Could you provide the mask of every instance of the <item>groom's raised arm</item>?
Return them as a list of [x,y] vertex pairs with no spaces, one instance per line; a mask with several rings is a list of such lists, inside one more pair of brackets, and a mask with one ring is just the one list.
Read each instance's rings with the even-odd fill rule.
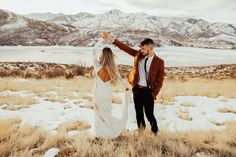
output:
[[119,40],[115,39],[112,43],[120,49],[132,56],[135,57],[138,52],[138,51],[121,42]]
[[104,32],[103,31],[102,35],[105,40],[109,40],[116,46],[120,49],[134,57],[135,57],[138,52],[138,51],[123,43],[116,39],[114,39],[108,34],[110,33]]

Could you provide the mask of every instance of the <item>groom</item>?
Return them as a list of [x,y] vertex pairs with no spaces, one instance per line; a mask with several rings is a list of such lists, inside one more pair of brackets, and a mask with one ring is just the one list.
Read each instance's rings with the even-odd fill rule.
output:
[[132,68],[131,72],[128,78],[129,83],[133,86],[133,96],[136,114],[137,123],[139,130],[143,130],[146,126],[144,118],[144,111],[147,118],[150,123],[153,134],[156,135],[158,131],[157,123],[155,117],[153,113],[154,107],[154,100],[158,94],[162,86],[164,78],[164,61],[160,58],[155,55],[154,50],[154,44],[153,40],[149,38],[145,38],[140,44],[140,50],[136,50],[130,47],[116,39],[113,39],[107,32],[103,32],[103,38],[110,41],[120,49],[134,57],[134,64]]

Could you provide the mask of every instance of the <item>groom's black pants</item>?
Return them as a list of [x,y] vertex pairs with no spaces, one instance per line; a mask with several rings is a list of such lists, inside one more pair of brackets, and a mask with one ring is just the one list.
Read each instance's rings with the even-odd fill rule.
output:
[[139,129],[145,128],[146,127],[144,117],[144,111],[147,118],[150,123],[152,132],[156,133],[158,130],[157,123],[153,113],[154,107],[154,100],[153,98],[151,89],[147,88],[141,88],[138,86],[134,86],[132,90],[133,92],[133,98],[135,107],[137,124]]

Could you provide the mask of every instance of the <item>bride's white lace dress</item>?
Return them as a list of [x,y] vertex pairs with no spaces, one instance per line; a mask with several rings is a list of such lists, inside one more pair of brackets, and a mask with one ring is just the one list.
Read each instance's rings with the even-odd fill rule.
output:
[[[119,119],[113,116],[111,111],[112,109],[112,101],[113,93],[112,86],[110,82],[111,81],[104,82],[97,74],[101,67],[98,62],[97,56],[98,50],[98,46],[100,46],[103,42],[102,38],[100,39],[93,49],[94,62],[95,74],[95,83],[93,93],[94,112],[95,116],[94,127],[94,132],[95,136],[100,137],[110,138],[114,138],[118,136],[124,131],[127,121],[127,114],[129,99],[128,95],[128,91],[124,91],[124,96],[122,104],[122,108],[123,110],[122,115]],[[120,82],[124,89],[126,87],[125,86],[120,76],[119,80]]]

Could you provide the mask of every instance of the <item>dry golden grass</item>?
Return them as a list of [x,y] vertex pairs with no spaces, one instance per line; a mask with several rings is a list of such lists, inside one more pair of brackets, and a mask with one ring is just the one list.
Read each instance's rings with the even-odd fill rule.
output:
[[193,78],[189,78],[189,79],[185,81],[175,80],[166,79],[164,82],[163,87],[160,92],[157,98],[157,102],[165,104],[165,102],[167,102],[174,101],[174,97],[177,96],[202,96],[213,97],[223,96],[227,98],[236,98],[236,89],[235,91],[236,84],[236,80],[213,80],[209,79]]
[[225,123],[214,121],[210,121],[211,123],[217,126],[223,126],[224,124]]
[[36,80],[38,79],[27,79],[22,81],[22,79],[20,78],[0,78],[0,91],[8,90],[15,91],[21,91],[25,90],[34,93],[41,95],[39,94],[45,94],[46,92],[55,91],[57,92],[59,96],[67,96],[68,92],[71,96],[71,92],[76,92],[78,93],[91,91],[92,87],[93,89],[93,84],[94,80],[93,79],[85,78],[74,79],[68,80],[64,78],[46,79]]
[[63,97],[46,97],[45,99],[46,101],[55,102],[65,103],[65,101]]
[[81,131],[86,130],[92,127],[86,122],[80,121],[75,121],[73,122],[68,122],[64,123],[57,128],[57,129],[59,132],[63,132],[66,133],[70,131],[77,130]]
[[80,101],[76,101],[75,104],[79,106],[79,107],[91,109],[94,109],[94,105],[93,102],[89,102],[85,104],[84,103],[80,104]]
[[[223,156],[232,157],[236,156],[236,126],[235,122],[226,123],[227,129],[220,132],[214,131],[208,131],[204,132],[200,131],[182,132],[169,132],[165,130],[159,132],[158,136],[153,137],[150,132],[146,130],[140,135],[136,132],[125,132],[120,136],[118,138],[109,140],[105,139],[92,137],[87,134],[83,135],[76,135],[71,138],[63,131],[60,132],[53,135],[49,134],[39,127],[34,127],[27,125],[20,126],[20,120],[16,119],[12,119],[8,120],[0,120],[0,156],[42,156],[49,148],[59,148],[60,151],[57,157],[63,157],[67,156],[74,157],[80,156],[81,157],[96,156],[101,157],[105,156],[116,157],[135,157],[139,156],[158,157],[158,156],[163,157],[177,156],[186,157],[193,157],[197,154],[202,154],[206,156]],[[63,127],[63,130],[72,129],[70,128],[77,129],[77,123],[73,124],[67,124]]]
[[7,105],[1,108],[7,110],[16,110],[29,107],[30,105],[37,104],[38,102],[35,98],[31,96],[27,96],[23,97],[19,95],[13,95],[1,96],[0,94],[0,105]]
[[[36,95],[44,97],[51,101],[56,101],[63,102],[62,99],[67,98],[73,100],[80,98],[85,99],[92,103],[92,99],[91,96],[88,96],[88,93],[92,93],[94,82],[94,78],[88,78],[83,77],[79,78],[73,79],[68,80],[64,78],[44,79],[36,80],[38,79],[31,79],[23,80],[20,78],[0,78],[0,91],[8,90],[15,91],[21,91],[25,90],[36,94]],[[188,78],[186,81],[178,80],[165,79],[163,87],[157,97],[157,102],[164,104],[171,105],[174,100],[174,96],[203,96],[214,97],[223,96],[227,98],[236,98],[236,92],[235,88],[236,84],[236,80],[215,80],[196,78]],[[114,92],[122,92],[123,90],[119,83],[114,88]],[[60,99],[52,98],[47,98],[52,96],[52,94],[45,94],[52,91],[56,91],[56,96]],[[112,101],[120,103],[120,100],[116,100],[116,98]],[[181,105],[192,105],[187,103]]]
[[188,107],[194,107],[196,105],[192,103],[194,102],[188,101],[185,102],[180,104],[181,106]]
[[[25,80],[21,78],[0,78],[0,91],[8,90],[15,91],[27,91],[33,93],[34,93],[38,96],[45,98],[43,99],[45,100],[53,102],[58,102],[65,103],[64,98],[73,99],[83,98],[85,94],[92,91],[94,79],[88,79],[84,78],[68,80],[64,78],[50,79],[43,79],[39,80],[33,79],[29,79]],[[8,95],[9,96],[1,96],[0,99],[0,104],[6,104],[8,105],[2,108],[4,109],[13,110],[17,110],[23,108],[25,108],[32,104],[37,103],[37,101],[31,96],[24,97]],[[71,93],[79,93],[76,95]],[[56,93],[51,94],[52,91]],[[90,106],[92,109],[91,105]]]
[[[173,156],[189,157],[194,156],[198,153],[211,156],[236,156],[236,126],[235,122],[226,123],[227,129],[221,132],[203,132],[197,131],[172,133],[165,130],[161,131],[157,137],[152,137],[148,130],[141,135],[135,132],[125,132],[117,138],[112,140],[98,139],[87,135],[70,138],[65,132],[76,129],[86,128],[87,125],[83,126],[84,123],[77,122],[67,123],[58,128],[59,133],[53,135],[49,134],[44,130],[38,127],[34,127],[27,125],[19,125],[21,121],[16,119],[9,120],[0,120],[0,156],[42,156],[49,148],[56,147],[60,149],[58,157],[67,156],[79,156],[83,157],[92,156],[111,156],[131,157],[142,156],[155,157],[162,156],[166,157]],[[0,78],[0,91],[8,90],[17,91],[25,90],[45,97],[51,95],[46,92],[55,91],[59,97],[69,97],[71,100],[77,97],[71,92],[78,93],[78,98],[86,98],[92,107],[91,97],[88,97],[87,93],[91,93],[93,88],[94,79],[83,78],[67,80],[63,78],[38,80],[34,79],[30,79],[23,81],[17,78]],[[235,88],[236,80],[208,80],[200,79],[189,79],[184,81],[166,80],[158,97],[158,101],[167,104],[172,102],[175,96],[182,95],[194,95],[214,97],[221,96],[228,98],[236,98]],[[7,101],[16,100],[14,98],[9,98],[4,100],[0,99],[5,105]],[[119,92],[123,90],[118,84],[114,89]],[[192,105],[186,102],[181,106],[188,107]],[[186,115],[187,112],[180,112]],[[22,100],[19,104],[23,104]],[[15,104],[11,102],[8,104]],[[229,112],[225,110],[220,111]],[[217,122],[211,122],[217,124]]]
[[88,97],[88,93],[91,93],[93,88],[94,83],[94,79],[85,78],[81,78],[75,79],[67,80],[63,78],[59,78],[61,79],[55,79],[58,85],[56,86],[59,87],[53,90],[57,92],[58,97],[65,98],[67,98],[71,100],[78,99],[87,99],[87,97],[89,101],[93,101],[91,100],[93,99]]
[[64,105],[64,109],[68,109],[72,108],[71,105]]
[[217,110],[218,112],[225,113],[231,113],[236,114],[236,111],[235,111],[231,109],[223,108],[221,108]]
[[40,146],[44,141],[47,135],[46,134],[43,130],[37,127],[33,127],[26,125],[21,126],[20,123],[21,121],[18,119],[11,119],[9,120],[0,120],[0,128],[1,126],[0,133],[0,156],[30,156],[30,150],[31,150]]
[[230,101],[226,98],[225,97],[218,99],[222,102],[226,102]]
[[181,119],[189,121],[192,121],[192,118],[190,114],[188,113],[187,113],[182,112],[178,114],[178,117]]
[[90,95],[87,94],[82,97],[82,98],[87,100],[91,102],[93,101],[93,97]]
[[68,93],[66,97],[70,100],[73,100],[78,99],[78,93],[74,93],[70,92],[71,93]]
[[[0,69],[0,77],[13,77],[32,78],[40,79],[44,78],[48,78],[63,77],[68,79],[73,78],[80,75],[85,76],[90,76],[91,72],[93,68],[91,67],[86,67],[84,63],[79,63],[79,65],[75,65],[71,64],[72,65],[62,64],[49,63],[31,62],[16,62],[12,63],[8,62],[5,62]],[[13,69],[8,67],[10,66],[14,67]]]

